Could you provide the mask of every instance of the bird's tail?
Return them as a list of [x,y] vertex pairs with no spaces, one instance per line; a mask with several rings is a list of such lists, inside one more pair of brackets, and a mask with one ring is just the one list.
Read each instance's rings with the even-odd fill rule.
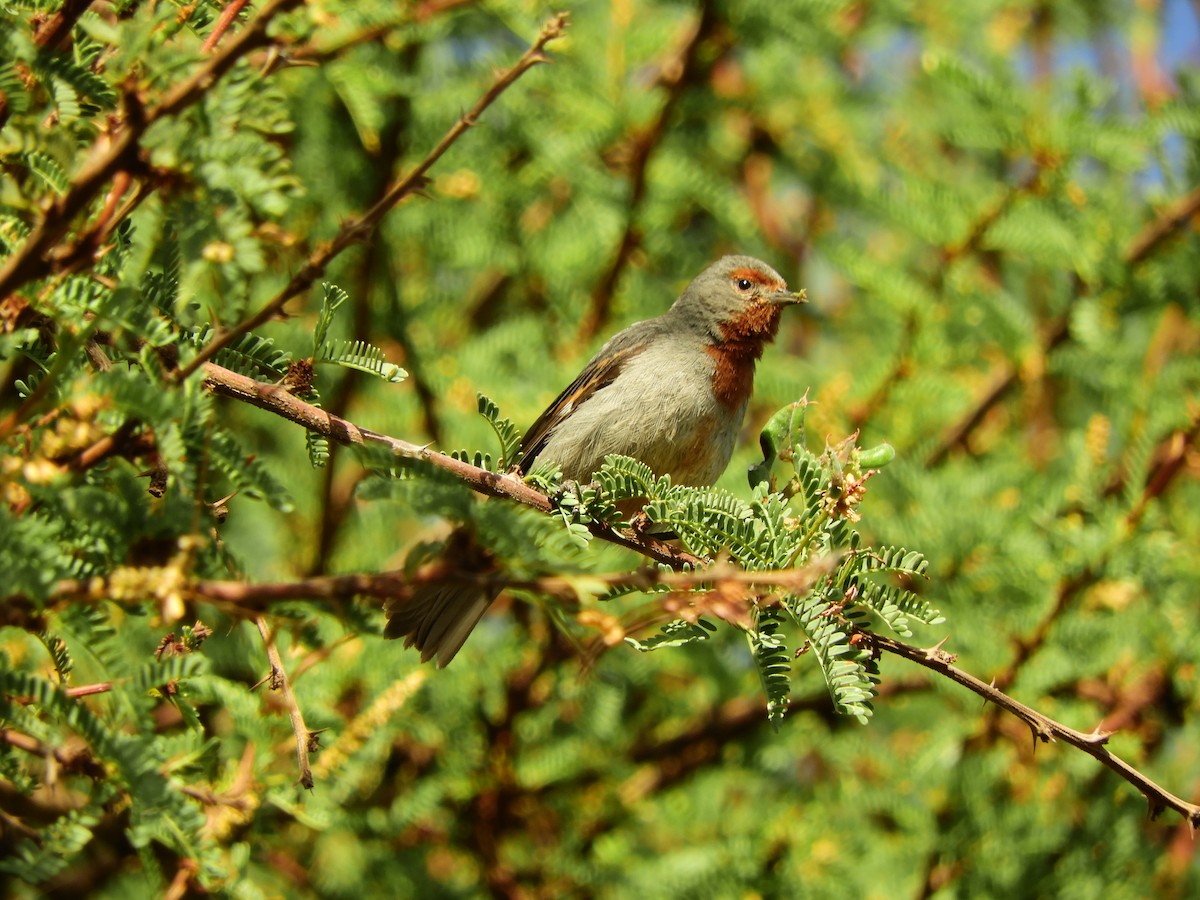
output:
[[431,585],[420,588],[409,598],[391,603],[386,609],[389,618],[385,630],[385,637],[394,639],[404,637],[406,647],[415,646],[421,653],[421,661],[425,663],[436,656],[438,667],[445,667],[455,656],[496,597],[496,591],[471,585],[450,584],[446,585]]
[[385,605],[385,613],[388,619],[384,634],[389,639],[405,638],[405,647],[415,646],[421,653],[422,663],[436,657],[438,667],[444,667],[452,660],[499,593],[495,587],[480,583],[480,576],[496,569],[495,557],[487,550],[479,546],[468,528],[460,526],[450,534],[440,558],[418,569],[425,582],[407,595],[390,600]]

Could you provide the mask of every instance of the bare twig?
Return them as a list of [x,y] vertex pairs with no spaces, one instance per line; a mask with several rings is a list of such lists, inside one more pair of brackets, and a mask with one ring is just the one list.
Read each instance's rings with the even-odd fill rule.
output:
[[546,22],[534,43],[511,68],[500,74],[471,110],[461,116],[436,145],[416,167],[393,183],[376,203],[362,214],[346,221],[331,240],[318,247],[301,268],[277,294],[256,312],[231,328],[221,332],[174,375],[180,381],[196,371],[220,350],[234,342],[243,334],[266,323],[279,314],[286,303],[306,291],[322,276],[333,259],[350,246],[369,238],[384,215],[425,183],[425,174],[466,131],[475,124],[486,109],[528,70],[549,59],[544,52],[545,45],[563,34],[567,26],[567,14],[559,13]]
[[1038,156],[1035,160],[1031,171],[1019,182],[1008,187],[1004,194],[990,207],[982,212],[974,221],[965,236],[960,241],[942,248],[943,264],[948,265],[957,259],[976,252],[990,228],[1006,213],[1010,210],[1016,201],[1027,194],[1036,193],[1040,190],[1042,177],[1057,164],[1052,158]]
[[105,770],[103,764],[97,760],[88,745],[80,744],[70,749],[48,744],[35,737],[4,727],[0,727],[0,743],[42,758],[57,771],[84,774],[93,777],[105,777]]
[[247,4],[248,0],[230,0],[224,8],[214,25],[212,30],[200,48],[206,53],[212,52],[230,26],[234,22],[241,11]]
[[181,112],[199,100],[206,91],[250,51],[268,43],[267,27],[275,16],[300,4],[303,0],[267,0],[256,18],[240,31],[189,78],[168,91],[158,105],[145,110],[131,94],[126,96],[123,120],[114,131],[101,135],[94,144],[88,158],[73,178],[68,189],[47,208],[24,242],[0,267],[0,298],[6,297],[27,282],[43,276],[47,270],[46,254],[59,244],[76,216],[81,214],[119,171],[137,161],[140,138],[152,124]]
[[314,782],[309,759],[310,750],[315,746],[316,734],[308,730],[284,668],[272,633],[266,619],[260,616],[256,620],[256,624],[264,643],[269,661],[272,669],[270,677],[271,688],[281,691],[288,711],[291,724],[295,735],[297,759],[300,773],[299,781],[304,788],[312,789]]
[[941,645],[924,650],[877,634],[868,634],[865,641],[873,648],[899,656],[933,671],[963,686],[1022,720],[1031,730],[1035,741],[1048,742],[1059,740],[1085,752],[1135,787],[1147,798],[1152,818],[1165,809],[1175,810],[1186,819],[1193,831],[1200,826],[1200,807],[1179,798],[1109,751],[1106,746],[1110,733],[1097,731],[1086,733],[1070,728],[1019,702],[994,686],[954,666],[956,656],[941,649]]

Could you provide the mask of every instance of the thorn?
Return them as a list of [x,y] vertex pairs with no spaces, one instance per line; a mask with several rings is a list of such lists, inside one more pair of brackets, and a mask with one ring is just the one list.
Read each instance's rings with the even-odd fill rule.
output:
[[1151,798],[1147,798],[1149,807],[1148,814],[1149,821],[1155,821],[1164,810],[1165,808],[1163,804]]
[[1109,739],[1116,731],[1101,730],[1100,726],[1104,723],[1102,719],[1086,736],[1092,744],[1100,746],[1106,745]]
[[950,638],[949,633],[938,642],[938,643],[924,651],[928,659],[935,660],[948,664],[954,662],[957,658],[956,654],[943,651],[943,648]]

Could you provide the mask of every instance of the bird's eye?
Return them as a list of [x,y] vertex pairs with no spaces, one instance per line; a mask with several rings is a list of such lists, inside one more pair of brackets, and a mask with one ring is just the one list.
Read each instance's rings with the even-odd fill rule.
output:
[[749,291],[752,287],[752,283],[749,279],[741,278],[736,281],[736,286],[738,290],[744,292]]

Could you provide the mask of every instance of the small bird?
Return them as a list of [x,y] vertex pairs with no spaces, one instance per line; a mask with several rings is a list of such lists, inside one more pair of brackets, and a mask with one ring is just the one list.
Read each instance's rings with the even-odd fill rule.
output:
[[[742,425],[751,393],[756,363],[777,333],[782,307],[805,301],[804,293],[790,293],[783,278],[766,263],[748,256],[729,255],[711,264],[692,280],[671,307],[661,316],[632,324],[609,340],[526,432],[515,471],[524,476],[539,462],[555,463],[566,480],[587,483],[611,453],[637,458],[659,476],[670,475],[674,484],[711,486],[726,468]],[[434,584],[388,605],[387,638],[406,637],[405,646],[417,646],[424,662],[436,656],[440,667],[450,662],[499,592],[466,584]],[[488,565],[487,554],[460,531],[452,534],[447,551],[460,556],[463,569]]]

